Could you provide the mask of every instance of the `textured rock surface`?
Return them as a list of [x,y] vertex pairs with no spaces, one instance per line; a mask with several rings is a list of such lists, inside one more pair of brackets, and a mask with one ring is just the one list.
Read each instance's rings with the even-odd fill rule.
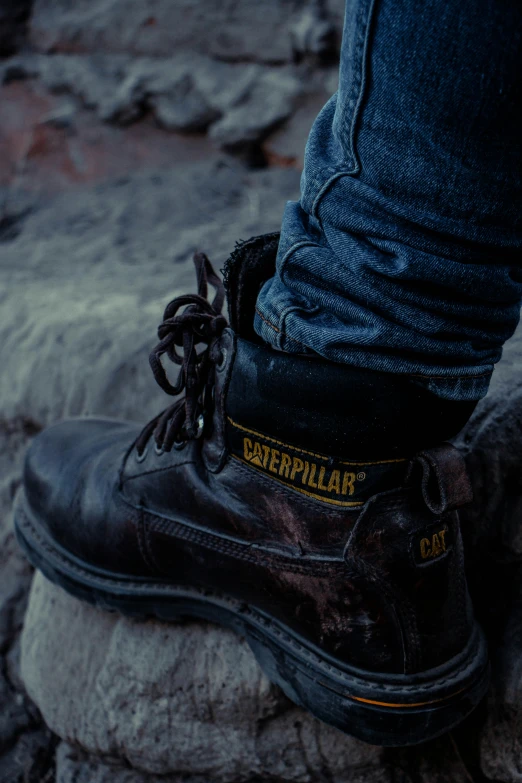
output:
[[272,63],[289,62],[306,46],[313,50],[332,28],[338,30],[343,6],[342,0],[323,2],[316,0],[245,0],[239,3],[228,0],[175,0],[159,0],[155,2],[139,0],[78,0],[74,3],[64,0],[35,0],[30,25],[31,42],[40,51],[97,51],[124,52],[154,56],[168,56],[179,50],[195,50],[228,61],[258,60]]
[[[156,126],[170,133],[208,133],[213,143],[257,162],[264,159],[261,143],[298,112],[299,156],[313,117],[304,116],[301,110],[318,92],[323,105],[333,92],[344,5],[343,0],[247,0],[243,2],[199,0],[131,0],[76,0],[34,0],[15,4],[5,0],[0,3],[0,55],[23,52],[0,65],[0,96],[12,105],[9,113],[22,113],[25,143],[14,144],[18,164],[34,157],[43,145],[50,148],[64,142],[72,149],[67,162],[77,178],[84,178],[89,167],[91,134],[89,114],[111,125],[145,124],[145,134]],[[27,89],[18,94],[5,88],[22,81]],[[66,139],[60,138],[48,126],[67,128]],[[27,43],[21,50],[20,39],[28,28]],[[2,119],[0,114],[0,151],[2,145]],[[151,136],[151,143],[169,144]],[[78,158],[87,158],[87,164],[78,165]],[[296,122],[290,131],[295,138]]]
[[[263,676],[246,643],[227,630],[198,623],[176,626],[150,621],[141,623],[96,609],[75,600],[37,575],[32,590],[22,647],[22,672],[30,695],[40,707],[47,724],[64,739],[96,755],[121,760],[144,772],[189,774],[207,776],[224,781],[247,780],[257,776],[308,782],[326,774],[339,781],[350,781],[355,772],[381,767],[382,751],[359,742],[323,725],[292,705]],[[67,638],[68,656],[58,653]],[[48,633],[51,617],[54,629]]]
[[477,612],[487,632],[493,659],[493,683],[488,703],[488,716],[479,740],[482,771],[488,779],[516,783],[522,781],[522,490],[521,452],[522,443],[522,334],[521,329],[506,346],[503,358],[493,378],[490,394],[481,404],[457,443],[467,454],[467,463],[474,484],[475,502],[463,515],[463,531],[467,540],[470,585]]
[[[423,748],[422,755],[414,750],[406,753],[387,752],[385,760],[379,768],[368,766],[351,770],[350,783],[470,783],[470,773],[460,757],[455,745],[446,738],[433,744],[429,749]],[[206,783],[209,778],[199,776],[157,775],[122,767],[89,755],[66,743],[61,743],[58,747],[56,755],[56,783]],[[324,765],[315,780],[320,781],[330,780],[327,776],[328,767]],[[336,748],[324,748],[334,753]]]
[[[232,147],[261,140],[274,128],[280,126],[298,106],[300,95],[322,88],[324,102],[331,69],[311,74],[308,68],[293,68],[289,66],[270,68],[256,63],[230,64],[192,53],[189,57],[180,53],[168,58],[132,58],[125,54],[69,55],[60,54],[49,56],[30,54],[13,58],[3,66],[3,84],[29,79],[55,94],[68,94],[86,109],[94,110],[101,120],[123,126],[139,121],[146,115],[152,116],[161,128],[171,131],[204,131],[211,126],[211,137],[223,146]],[[71,128],[78,122],[74,104],[70,104],[71,110],[67,122]],[[306,88],[303,82],[306,73],[307,79]]]
[[173,171],[145,174],[77,193],[72,200],[67,194],[25,216],[19,235],[3,245],[4,285],[0,293],[4,318],[0,324],[3,370],[0,382],[3,414],[9,421],[29,417],[37,429],[62,416],[95,413],[141,418],[153,414],[164,401],[148,370],[146,358],[168,296],[194,286],[191,256],[198,249],[206,249],[219,269],[237,240],[278,226],[284,201],[297,193],[298,173],[294,171],[247,173],[240,167],[221,162],[180,167]]
[[[245,642],[224,629],[200,623],[177,625],[132,620],[85,605],[37,575],[33,584],[23,640],[22,668],[30,696],[41,706],[45,720],[66,741],[59,746],[56,761],[58,783],[146,783],[213,780],[222,781],[272,780],[306,783],[331,780],[349,783],[465,783],[471,775],[459,752],[456,739],[446,736],[421,748],[398,751],[370,747],[323,724],[290,703],[263,675]],[[467,733],[476,734],[475,723],[468,722]],[[62,652],[66,641],[68,654]]]

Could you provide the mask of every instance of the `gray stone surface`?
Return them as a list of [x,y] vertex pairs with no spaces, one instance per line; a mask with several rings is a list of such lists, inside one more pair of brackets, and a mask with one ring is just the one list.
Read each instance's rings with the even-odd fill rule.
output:
[[[104,0],[35,0],[30,25],[30,42],[40,51],[126,52],[137,55],[168,56],[177,51],[190,50],[231,62],[251,60],[273,63],[291,62],[296,52],[308,47],[314,51],[325,38],[325,28],[338,28],[340,20],[340,0],[328,3],[315,0],[247,0],[238,3],[227,0],[175,0],[115,0],[109,3]],[[303,35],[303,27],[309,31]]]
[[[271,131],[282,126],[293,113],[310,101],[310,95],[320,94],[321,107],[335,90],[334,79],[337,68],[311,69],[308,65],[271,67],[255,63],[234,64],[215,60],[192,52],[166,58],[130,57],[126,54],[57,54],[50,56],[32,53],[17,56],[5,62],[0,69],[0,82],[6,84],[27,79],[55,94],[68,94],[83,108],[95,111],[99,120],[123,126],[140,121],[145,116],[151,116],[162,129],[177,132],[201,132],[209,129],[211,138],[220,146],[231,148],[261,142]],[[300,153],[313,118],[307,117],[295,151]]]
[[[56,783],[180,783],[184,780],[181,776],[168,776],[146,773],[112,764],[105,763],[98,758],[86,754],[78,748],[63,742],[58,745],[56,753]],[[203,783],[202,779],[184,779],[195,783]]]
[[54,783],[55,777],[55,767],[54,756],[56,741],[50,731],[44,728],[34,728],[18,736],[6,752],[2,754],[0,761],[0,783]]
[[[469,783],[480,778],[473,778],[453,743],[446,738],[437,742],[428,750],[424,748],[421,754],[415,751],[404,753],[389,752],[386,756],[386,760],[379,768],[365,767],[351,771],[350,783]],[[155,775],[101,760],[97,757],[86,754],[76,747],[62,742],[58,747],[56,755],[56,783],[208,783],[209,778],[205,776]],[[327,771],[324,767],[315,779],[319,781],[329,780],[326,776]]]
[[[46,722],[60,737],[95,755],[123,762],[138,770],[152,773],[208,776],[225,782],[263,777],[292,781],[313,781],[325,773],[338,781],[352,781],[354,773],[379,769],[384,751],[366,745],[329,728],[292,705],[264,677],[246,643],[227,630],[200,623],[179,626],[151,621],[136,621],[84,605],[37,575],[33,586],[22,644],[22,673],[30,696],[39,706]],[[52,634],[47,630],[52,617]],[[66,643],[67,655],[60,653]]]
[[487,720],[480,733],[479,746],[482,771],[488,779],[512,783],[522,782],[522,483],[521,459],[522,437],[522,333],[521,329],[505,346],[503,358],[494,374],[489,395],[481,404],[456,444],[465,452],[474,487],[475,501],[463,514],[463,529],[467,545],[470,585],[477,613],[487,632],[493,663],[493,682],[487,706]]
[[[312,119],[300,111],[318,91],[323,105],[333,92],[330,88],[340,41],[343,0],[248,0],[241,2],[201,0],[114,0],[110,3],[105,0],[34,0],[29,21],[29,43],[19,55],[0,64],[0,85],[25,81],[34,92],[34,104],[40,104],[45,94],[69,96],[67,126],[71,134],[81,122],[80,109],[92,111],[104,122],[124,126],[147,119],[170,133],[201,133],[208,130],[214,144],[245,155],[245,148],[252,159],[260,159],[260,146],[268,135],[279,130],[297,111],[299,131],[294,157],[300,156]],[[14,15],[8,0],[0,4],[0,23],[3,13]],[[291,138],[295,138],[296,122],[292,123]]]
[[0,290],[3,318],[0,324],[3,370],[0,381],[3,415],[8,422],[30,420],[37,429],[63,416],[93,413],[141,418],[153,415],[165,400],[147,368],[147,353],[154,344],[156,329],[169,296],[193,286],[192,253],[204,248],[219,269],[238,240],[278,226],[286,199],[298,194],[298,171],[249,172],[225,160],[210,164],[196,164],[169,171],[137,175],[112,184],[61,196],[27,215],[17,237],[3,245]]

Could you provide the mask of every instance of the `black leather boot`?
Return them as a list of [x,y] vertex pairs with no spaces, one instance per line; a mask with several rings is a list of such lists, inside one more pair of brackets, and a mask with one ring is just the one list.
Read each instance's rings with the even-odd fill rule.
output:
[[[224,270],[230,310],[230,327],[221,313],[225,290],[204,256],[197,256],[199,294],[176,298],[167,308],[151,363],[155,376],[168,394],[186,393],[142,431],[133,423],[96,419],[71,420],[52,427],[35,439],[27,455],[24,486],[16,511],[17,533],[30,560],[49,578],[80,598],[134,615],[152,615],[169,620],[197,617],[225,624],[245,636],[264,671],[294,701],[328,723],[373,744],[410,745],[437,736],[463,719],[484,695],[489,677],[484,637],[474,620],[466,585],[457,509],[472,497],[461,454],[443,440],[460,430],[473,406],[442,401],[418,386],[412,378],[362,371],[308,356],[289,356],[262,345],[253,331],[253,309],[259,288],[273,271],[277,235],[253,239],[236,250]],[[176,387],[170,385],[160,360],[163,353],[182,367]],[[207,279],[218,291],[212,304],[207,299]]]

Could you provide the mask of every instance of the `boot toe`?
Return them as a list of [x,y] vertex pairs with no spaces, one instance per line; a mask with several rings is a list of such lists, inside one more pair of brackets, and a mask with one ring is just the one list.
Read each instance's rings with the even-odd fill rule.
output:
[[105,567],[110,559],[109,550],[121,543],[121,534],[111,523],[111,511],[118,488],[118,474],[126,450],[139,431],[139,425],[105,419],[90,419],[86,418],[64,421],[50,427],[38,435],[31,444],[26,457],[23,482],[26,510],[38,528],[50,537],[54,544],[79,558],[99,567]]

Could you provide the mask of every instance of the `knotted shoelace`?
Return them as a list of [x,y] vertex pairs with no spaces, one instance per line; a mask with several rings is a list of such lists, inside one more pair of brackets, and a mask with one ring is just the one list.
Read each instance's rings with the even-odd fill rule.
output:
[[[174,446],[180,446],[190,439],[200,437],[204,427],[204,417],[211,403],[212,388],[214,383],[214,373],[209,370],[222,359],[218,341],[220,336],[227,324],[227,320],[221,313],[225,298],[224,286],[205,254],[196,253],[193,260],[196,268],[198,293],[178,296],[167,305],[162,323],[158,328],[159,342],[150,354],[149,361],[155,380],[168,395],[179,396],[184,390],[184,395],[146,425],[136,441],[137,454],[142,455],[152,434],[158,449],[167,452]],[[164,353],[175,364],[181,366],[175,386],[170,383],[161,360]],[[211,303],[208,298],[208,284],[216,290],[214,298]]]

